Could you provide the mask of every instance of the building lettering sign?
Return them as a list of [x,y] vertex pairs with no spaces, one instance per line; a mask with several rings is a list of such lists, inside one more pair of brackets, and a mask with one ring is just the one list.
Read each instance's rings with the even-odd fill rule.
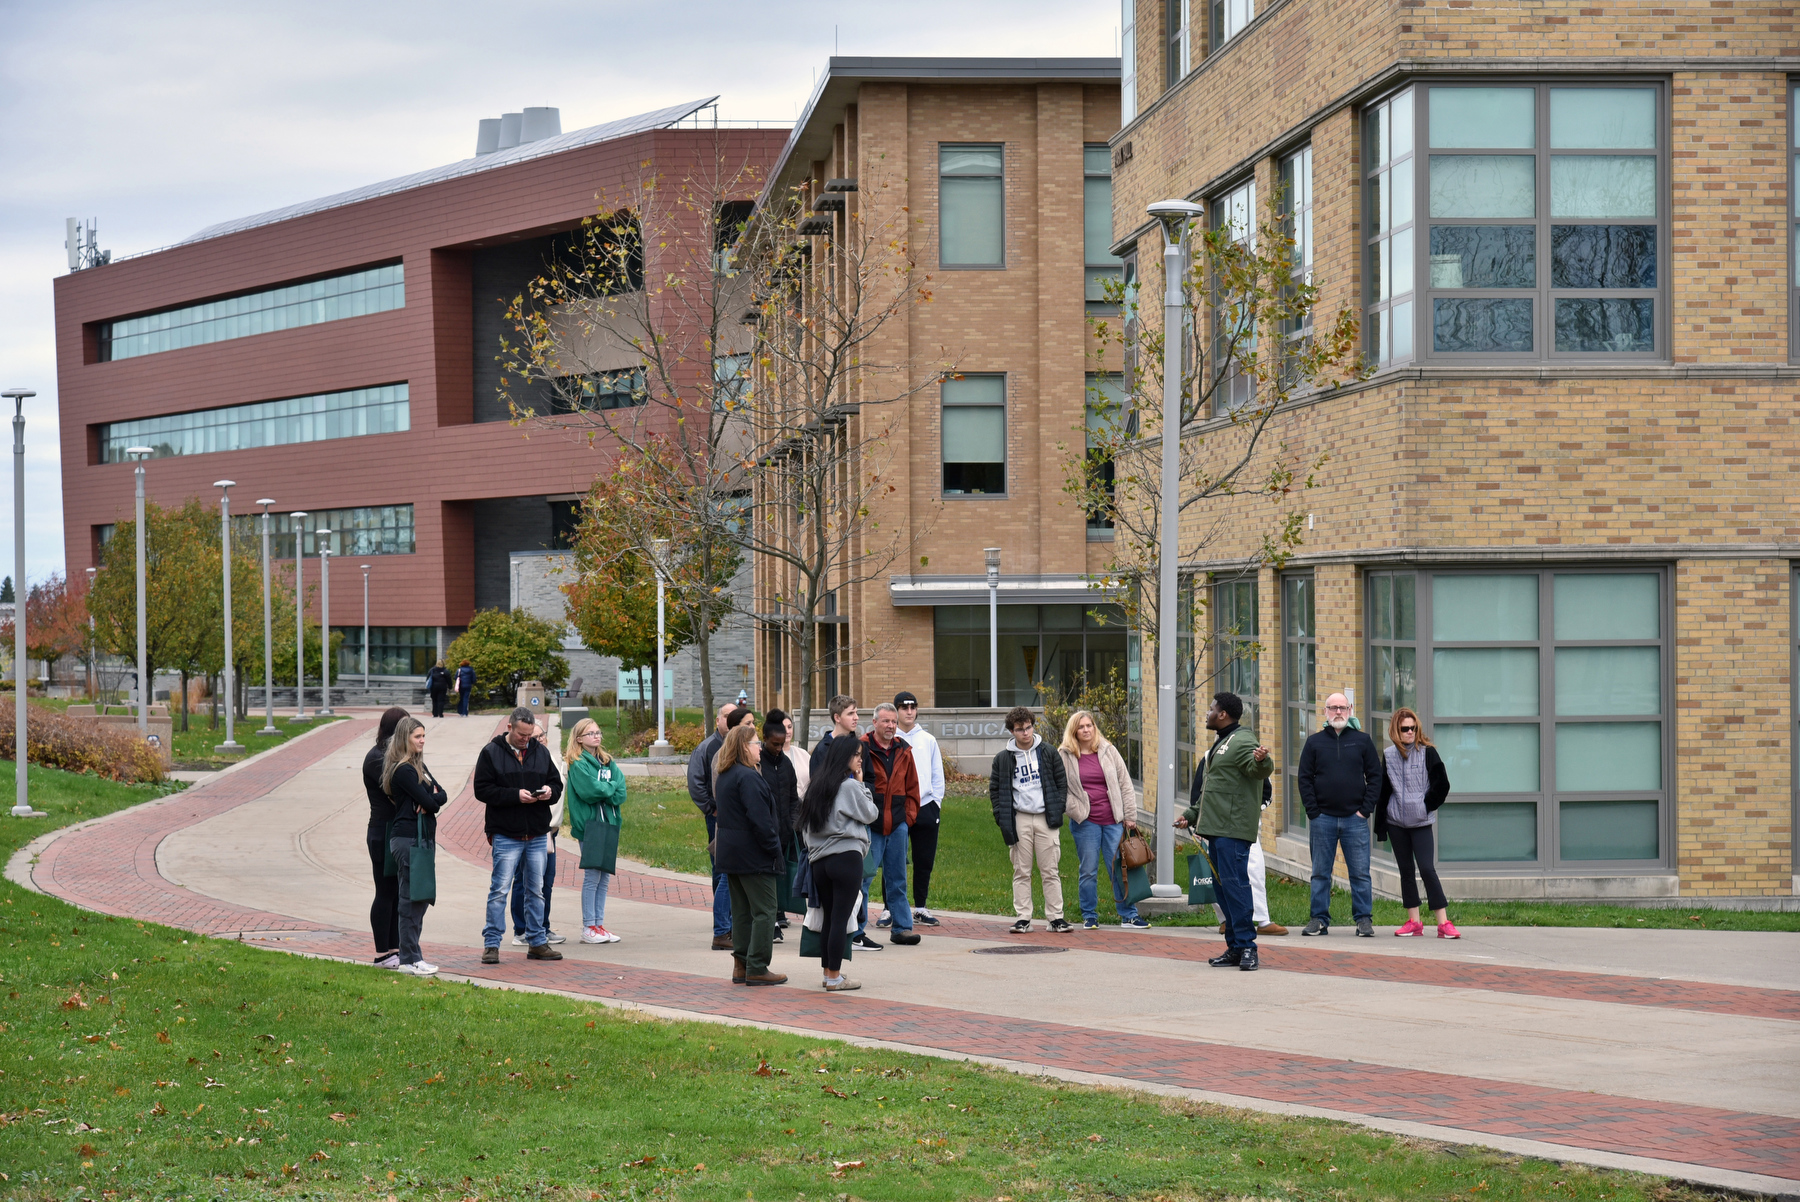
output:
[[938,722],[937,738],[991,738],[1004,737],[1007,733],[1002,723],[997,721],[982,722],[978,721],[969,722]]

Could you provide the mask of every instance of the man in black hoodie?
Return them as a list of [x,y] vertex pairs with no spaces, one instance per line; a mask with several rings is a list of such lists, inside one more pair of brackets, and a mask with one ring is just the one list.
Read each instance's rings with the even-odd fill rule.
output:
[[534,739],[537,717],[529,708],[519,707],[512,712],[507,732],[491,740],[478,755],[473,781],[476,799],[486,806],[485,828],[492,851],[493,868],[484,929],[483,964],[499,963],[499,945],[506,930],[507,908],[515,874],[524,872],[524,913],[529,960],[562,960],[562,955],[549,945],[543,905],[543,879],[546,868],[551,807],[561,797],[563,785],[553,757],[544,745]]
[[1369,734],[1349,724],[1352,710],[1345,694],[1335,693],[1326,699],[1327,724],[1307,739],[1298,760],[1298,785],[1307,818],[1312,863],[1310,920],[1301,933],[1306,936],[1321,936],[1329,932],[1331,883],[1338,847],[1342,848],[1351,887],[1352,912],[1358,936],[1373,937],[1370,862],[1371,836],[1368,820],[1378,803],[1383,777],[1382,761]]

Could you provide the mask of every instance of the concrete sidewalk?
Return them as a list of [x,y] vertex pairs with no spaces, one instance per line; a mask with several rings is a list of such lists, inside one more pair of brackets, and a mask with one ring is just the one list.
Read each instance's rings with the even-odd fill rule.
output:
[[[575,890],[559,884],[554,924],[570,935],[563,964],[527,963],[508,938],[499,971],[478,965],[488,879],[477,805],[464,789],[440,828],[439,897],[426,922],[427,957],[470,977],[620,1000],[693,1017],[748,1021],[1049,1068],[1063,1075],[1169,1088],[1273,1108],[1334,1113],[1391,1128],[1429,1126],[1438,1137],[1502,1145],[1526,1129],[1538,1154],[1616,1163],[1622,1147],[1635,1167],[1744,1188],[1800,1185],[1800,1021],[1780,1016],[1800,1013],[1800,938],[1739,932],[1471,928],[1463,941],[1332,938],[1271,941],[1268,969],[1255,974],[1212,970],[1194,961],[1222,945],[1207,929],[1010,937],[996,916],[954,915],[919,946],[858,955],[850,968],[864,990],[823,999],[814,962],[799,961],[793,943],[777,946],[776,967],[792,978],[784,989],[745,991],[724,986],[730,959],[710,950],[705,880],[670,873],[622,870],[606,915],[621,944],[580,946]],[[371,886],[360,769],[368,728],[358,737],[326,749],[256,796],[147,830],[158,875],[219,904],[213,929],[255,912],[259,931],[294,930],[287,946],[338,955],[370,955],[367,912]],[[428,718],[427,762],[445,782],[465,781],[494,722]],[[1517,1115],[1498,1125],[1490,1112],[1497,1096],[1513,1097]],[[1244,1069],[1226,1089],[1215,1070],[1228,1055]],[[1400,1106],[1394,1089],[1425,1091]]]

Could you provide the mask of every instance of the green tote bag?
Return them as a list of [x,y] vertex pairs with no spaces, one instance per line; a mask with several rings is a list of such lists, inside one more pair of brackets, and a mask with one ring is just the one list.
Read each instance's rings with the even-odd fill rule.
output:
[[615,874],[621,827],[617,821],[609,820],[609,809],[616,817],[617,809],[602,803],[594,819],[584,824],[579,865],[582,869],[592,869]]
[[410,853],[408,870],[409,898],[414,903],[434,904],[437,890],[435,872],[435,844],[422,839],[422,818],[415,819],[415,841]]
[[1198,849],[1187,857],[1189,874],[1188,904],[1196,906],[1214,904],[1217,900],[1216,886],[1213,867],[1203,849]]

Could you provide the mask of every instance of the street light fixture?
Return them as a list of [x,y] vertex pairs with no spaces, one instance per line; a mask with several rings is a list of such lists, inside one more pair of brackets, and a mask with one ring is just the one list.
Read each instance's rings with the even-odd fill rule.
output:
[[261,516],[261,536],[265,669],[265,726],[256,733],[267,736],[280,734],[274,723],[274,712],[272,688],[273,662],[270,557],[270,520],[269,507],[275,503],[273,499],[263,498],[255,502],[263,508]]
[[999,583],[1001,548],[991,547],[985,549],[986,576],[989,594],[990,640],[990,705],[994,708],[999,708],[999,682],[997,664],[997,596]]
[[222,572],[223,579],[224,641],[224,661],[222,675],[222,689],[225,695],[226,741],[214,747],[216,753],[233,754],[246,750],[234,740],[235,675],[233,657],[233,631],[231,557],[232,533],[230,523],[229,488],[235,486],[235,480],[217,480],[213,486],[221,490]]
[[304,701],[304,598],[303,575],[305,519],[310,515],[305,511],[293,511],[290,515],[294,544],[295,600],[296,618],[296,715],[288,721],[297,723],[308,721]]
[[330,532],[320,531],[325,536],[319,552],[321,563],[321,640],[322,704],[316,711],[316,717],[334,716],[329,697],[330,679],[329,652],[330,648],[329,603],[329,561],[332,553],[329,544]]
[[[91,700],[98,701],[98,674],[95,662],[97,651],[95,632],[95,620],[90,608],[89,620],[90,638],[87,679],[87,691]],[[90,599],[97,574],[97,568],[92,567],[85,569],[88,580],[88,596]],[[104,708],[98,712],[105,713]]]
[[655,539],[653,543],[653,563],[657,584],[657,663],[655,677],[655,702],[657,717],[657,738],[650,750],[651,755],[673,755],[673,749],[666,739],[664,727],[664,703],[666,672],[665,637],[665,571],[670,543],[669,539]]
[[1200,205],[1177,198],[1150,203],[1146,210],[1159,221],[1164,236],[1163,405],[1161,436],[1160,536],[1157,652],[1158,752],[1156,819],[1157,883],[1152,886],[1154,897],[1177,897],[1185,893],[1175,882],[1173,865],[1176,741],[1177,574],[1179,569],[1179,448],[1182,424],[1183,321],[1185,302],[1182,287],[1185,274],[1188,227],[1205,212]]
[[372,565],[364,564],[360,566],[363,576],[363,630],[362,665],[363,687],[366,693],[369,688],[370,660],[369,631],[369,572]]
[[124,453],[134,461],[135,491],[136,610],[137,688],[137,717],[140,736],[148,740],[148,706],[151,700],[152,684],[148,674],[147,645],[146,556],[146,509],[144,460],[154,454],[154,448],[143,446],[128,447]]
[[24,475],[24,432],[23,401],[36,395],[32,390],[12,388],[0,394],[15,401],[14,434],[14,508],[15,652],[14,656],[16,796],[12,812],[15,817],[43,817],[45,813],[33,810],[28,798],[27,686],[26,681],[26,617],[28,593],[25,572]]

